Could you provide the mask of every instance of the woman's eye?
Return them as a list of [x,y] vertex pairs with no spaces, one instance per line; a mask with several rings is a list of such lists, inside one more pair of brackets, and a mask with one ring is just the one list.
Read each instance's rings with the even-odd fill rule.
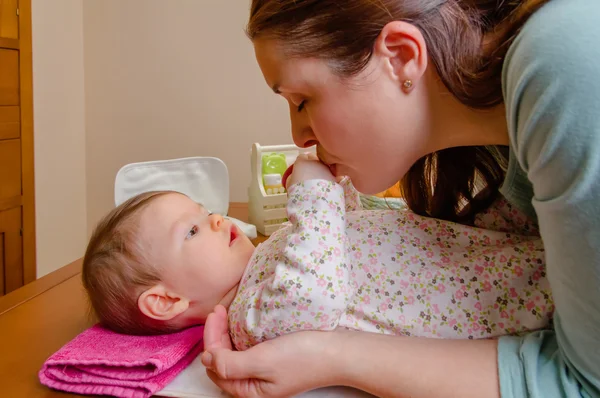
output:
[[186,237],[186,239],[190,239],[194,237],[198,232],[198,228],[197,226],[193,226],[189,231]]
[[307,100],[304,100],[298,105],[297,110],[299,112],[301,112],[304,108],[306,101]]

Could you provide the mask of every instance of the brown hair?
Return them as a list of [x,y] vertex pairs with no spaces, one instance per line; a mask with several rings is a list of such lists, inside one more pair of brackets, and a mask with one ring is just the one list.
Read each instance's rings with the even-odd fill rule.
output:
[[[548,0],[345,0],[341,1],[321,0],[252,0],[247,34],[250,39],[265,38],[281,41],[288,56],[309,57],[324,59],[330,64],[333,72],[340,76],[351,76],[363,70],[371,58],[374,44],[384,26],[394,20],[407,21],[419,28],[426,42],[430,58],[445,86],[461,102],[473,108],[484,109],[503,103],[501,80],[502,64],[508,48],[526,20]],[[504,178],[504,171],[499,162],[507,160],[498,157],[498,150],[488,147],[457,147],[446,149],[427,155],[415,163],[400,183],[403,196],[412,210],[420,214],[457,221],[469,219],[493,201]],[[473,195],[479,189],[480,195]]]
[[139,236],[139,220],[143,210],[155,200],[171,191],[155,191],[140,194],[126,201],[114,209],[101,220],[96,227],[89,242],[83,261],[82,279],[93,311],[102,325],[119,333],[137,335],[159,334],[174,331],[172,327],[166,323],[157,321],[147,317],[139,310],[137,303],[138,297],[142,292],[160,281],[158,270],[152,265],[143,248]]

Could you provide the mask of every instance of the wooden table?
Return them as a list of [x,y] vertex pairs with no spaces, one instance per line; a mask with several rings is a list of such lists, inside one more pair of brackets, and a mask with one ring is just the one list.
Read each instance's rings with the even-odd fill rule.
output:
[[[78,334],[95,323],[95,319],[89,315],[87,300],[81,282],[81,258],[5,296],[0,298],[0,396],[13,398],[30,397],[75,397],[79,395],[62,393],[48,389],[39,382],[38,372],[46,359]],[[231,203],[228,215],[246,222],[248,215],[247,203]],[[265,240],[262,235],[255,240],[255,244]]]

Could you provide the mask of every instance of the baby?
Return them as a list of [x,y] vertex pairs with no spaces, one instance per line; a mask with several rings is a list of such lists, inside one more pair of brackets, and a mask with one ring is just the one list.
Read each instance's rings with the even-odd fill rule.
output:
[[338,327],[383,333],[446,338],[486,338],[548,327],[553,307],[543,261],[543,245],[532,223],[500,199],[492,209],[478,216],[473,227],[418,216],[409,211],[383,210],[361,210],[359,197],[347,178],[338,183],[327,167],[307,155],[300,155],[288,182],[288,223],[257,248],[229,221],[208,211],[184,195],[172,192],[150,192],[136,196],[112,211],[96,228],[84,257],[83,280],[93,308],[102,324],[118,332],[129,334],[154,334],[171,332],[202,323],[218,303],[229,309],[229,327],[234,346],[241,350],[277,336],[300,330],[332,330]]

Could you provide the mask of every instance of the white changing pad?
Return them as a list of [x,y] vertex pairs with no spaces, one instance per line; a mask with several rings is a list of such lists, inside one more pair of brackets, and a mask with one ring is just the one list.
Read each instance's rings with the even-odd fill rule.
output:
[[[224,162],[220,159],[212,157],[189,157],[185,158],[150,161],[127,164],[120,169],[115,177],[114,195],[115,205],[119,205],[128,199],[140,193],[157,190],[170,190],[183,193],[212,212],[227,216],[229,205],[229,179],[228,170]],[[250,239],[257,238],[257,233],[255,226],[234,218],[226,217],[236,224]]]
[[[189,398],[204,398],[208,397],[215,398],[231,397],[218,388],[208,377],[204,366],[200,360],[199,356],[168,385],[162,390],[154,394],[157,396],[166,397]],[[344,387],[328,387],[307,392],[296,396],[300,398],[331,398],[335,397],[356,398],[374,398],[373,395],[355,389]]]

